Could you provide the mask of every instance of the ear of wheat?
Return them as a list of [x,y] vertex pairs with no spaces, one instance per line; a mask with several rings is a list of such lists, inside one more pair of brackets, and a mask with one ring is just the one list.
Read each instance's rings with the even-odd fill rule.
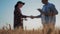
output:
[[[9,29],[7,30],[6,31],[4,26],[3,29],[0,29],[0,34],[60,34],[60,29],[53,28],[55,27],[51,24],[47,26],[46,24],[45,27],[42,29],[34,30],[36,29],[30,30],[23,30],[20,26],[18,30],[18,28],[13,30],[12,28],[11,30],[11,25],[9,23]],[[48,28],[48,26],[49,26],[49,27]],[[7,27],[6,26],[6,28],[7,28]]]

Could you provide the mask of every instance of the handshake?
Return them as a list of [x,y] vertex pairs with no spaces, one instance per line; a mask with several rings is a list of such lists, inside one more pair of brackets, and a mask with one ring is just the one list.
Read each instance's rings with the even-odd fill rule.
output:
[[36,17],[34,16],[26,16],[29,18],[34,19]]
[[[27,18],[35,19],[33,18],[40,18],[41,16],[42,15],[34,16],[30,15],[32,16],[26,16],[25,20]],[[44,14],[42,10],[40,9],[36,9],[42,14]]]
[[25,16],[27,17],[25,18],[23,19],[27,21],[27,19],[26,18],[29,18],[34,19],[36,17],[32,16]]

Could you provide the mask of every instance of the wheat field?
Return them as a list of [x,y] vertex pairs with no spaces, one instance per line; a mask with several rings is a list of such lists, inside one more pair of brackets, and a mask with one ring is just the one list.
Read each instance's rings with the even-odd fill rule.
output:
[[18,29],[11,29],[11,26],[9,24],[10,28],[8,29],[3,29],[5,28],[0,29],[0,34],[60,34],[60,29],[56,28],[54,28],[51,24],[48,28],[46,25],[43,29],[33,30],[35,29],[31,30],[25,30],[27,29],[23,30],[21,27]]

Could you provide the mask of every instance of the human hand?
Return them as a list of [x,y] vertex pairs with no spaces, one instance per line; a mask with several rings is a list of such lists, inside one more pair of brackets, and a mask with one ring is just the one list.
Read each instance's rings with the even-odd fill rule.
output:
[[42,11],[39,7],[37,10],[41,12]]
[[35,17],[33,16],[26,16],[29,18],[33,19]]
[[30,16],[31,19],[34,19],[34,16]]

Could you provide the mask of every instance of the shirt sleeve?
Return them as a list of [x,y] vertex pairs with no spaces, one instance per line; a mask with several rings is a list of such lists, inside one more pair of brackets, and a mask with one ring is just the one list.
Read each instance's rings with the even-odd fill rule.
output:
[[41,13],[40,15],[36,16],[36,18],[40,18],[41,17]]
[[55,9],[55,5],[52,4],[51,7],[51,11],[52,11],[56,14],[58,14],[58,12],[56,8]]
[[22,18],[26,18],[27,16],[26,15],[22,15]]

